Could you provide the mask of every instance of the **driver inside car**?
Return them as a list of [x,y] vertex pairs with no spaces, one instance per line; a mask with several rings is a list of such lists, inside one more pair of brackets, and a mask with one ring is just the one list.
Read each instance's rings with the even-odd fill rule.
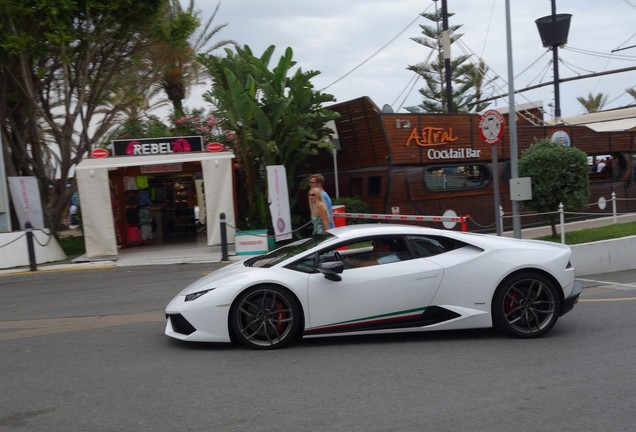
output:
[[361,257],[345,257],[344,261],[347,268],[363,267],[390,263],[400,261],[402,260],[398,252],[394,250],[394,240],[390,239],[380,239],[372,241],[373,251]]

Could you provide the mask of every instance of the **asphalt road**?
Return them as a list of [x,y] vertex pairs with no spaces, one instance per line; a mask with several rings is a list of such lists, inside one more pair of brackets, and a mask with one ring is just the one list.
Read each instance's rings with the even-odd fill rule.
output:
[[231,345],[185,344],[163,336],[163,307],[184,285],[208,272],[218,264],[135,267],[35,273],[0,276],[0,431],[91,431],[517,431],[633,431],[636,418],[634,395],[636,368],[636,313],[636,271],[585,277],[581,303],[559,321],[548,337],[529,341],[511,339],[490,330],[442,332],[374,337],[352,337],[308,340],[285,350],[258,352]]

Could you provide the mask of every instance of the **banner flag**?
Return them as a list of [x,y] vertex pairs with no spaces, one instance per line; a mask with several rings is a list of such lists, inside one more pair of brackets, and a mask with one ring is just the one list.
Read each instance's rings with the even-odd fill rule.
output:
[[17,217],[20,225],[20,229],[24,231],[26,222],[29,221],[33,229],[44,229],[44,222],[38,183],[36,177],[28,176],[21,177],[8,177],[9,187],[12,200]]
[[269,205],[276,241],[286,240],[292,238],[292,232],[290,209],[287,184],[286,171],[284,165],[272,165],[267,167]]

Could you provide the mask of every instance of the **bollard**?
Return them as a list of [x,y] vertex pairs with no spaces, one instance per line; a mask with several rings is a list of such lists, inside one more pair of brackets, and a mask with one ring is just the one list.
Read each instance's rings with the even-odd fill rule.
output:
[[563,203],[560,203],[558,212],[559,212],[560,221],[561,239],[561,243],[565,245],[565,226],[564,211],[564,207]]
[[32,226],[30,222],[26,220],[25,226],[28,254],[29,259],[30,271],[35,271],[37,270],[36,266],[35,253],[33,241],[33,237]]
[[220,215],[220,227],[221,241],[222,261],[229,261],[228,250],[227,238],[226,227],[226,215],[222,212]]

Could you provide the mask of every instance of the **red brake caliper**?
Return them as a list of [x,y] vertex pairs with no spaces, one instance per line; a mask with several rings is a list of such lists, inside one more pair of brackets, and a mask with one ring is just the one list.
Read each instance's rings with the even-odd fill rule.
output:
[[505,313],[507,314],[511,312],[515,307],[516,306],[516,302],[519,300],[521,296],[518,292],[514,292],[508,296],[509,300],[506,302]]
[[285,305],[281,302],[280,301],[276,303],[277,310],[278,309],[279,310],[276,315],[276,319],[277,321],[275,325],[276,329],[280,332],[285,327],[285,323],[283,321],[287,316],[287,312],[284,311]]

